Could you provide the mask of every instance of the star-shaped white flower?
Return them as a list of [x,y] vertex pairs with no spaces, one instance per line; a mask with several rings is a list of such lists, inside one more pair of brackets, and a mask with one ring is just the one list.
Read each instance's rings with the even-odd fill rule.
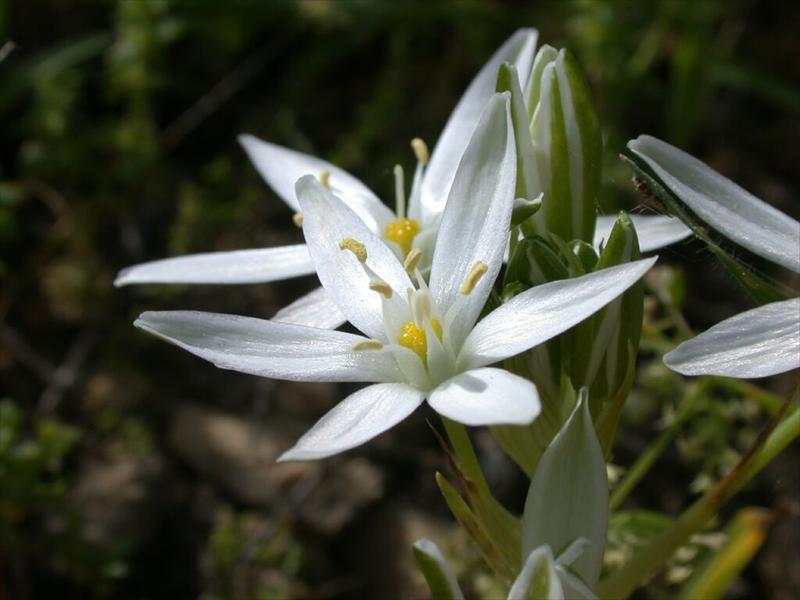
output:
[[[432,245],[459,162],[485,105],[494,92],[498,69],[504,61],[516,65],[521,73],[528,73],[533,59],[538,33],[533,29],[519,29],[499,48],[473,80],[451,115],[431,155],[421,140],[411,142],[418,162],[409,197],[407,211],[402,170],[396,167],[396,211],[392,211],[359,179],[327,161],[245,135],[239,138],[248,155],[266,182],[295,213],[295,221],[300,224],[303,215],[295,190],[295,183],[303,174],[321,177],[328,188],[362,219],[372,232],[381,237],[399,254],[406,255],[413,249],[421,251],[419,268],[426,276],[433,252]],[[281,247],[197,254],[154,261],[130,267],[121,271],[115,282],[116,286],[151,283],[216,284],[263,283],[314,274],[315,268],[305,243]],[[323,288],[318,288],[278,312],[274,318],[279,321],[335,329],[346,320]]]
[[[628,147],[648,164],[669,189],[673,192],[699,217],[733,241],[760,256],[800,274],[800,223],[751,194],[697,159],[671,145],[650,136],[643,135],[628,143]],[[742,378],[758,378],[800,368],[800,298],[793,298],[752,309],[721,322],[699,335],[683,343],[664,357],[665,365],[684,375],[718,375]]]
[[524,424],[533,420],[541,410],[534,384],[507,371],[489,366],[526,350],[572,327],[620,294],[641,277],[656,259],[644,260],[527,290],[477,321],[500,268],[508,239],[516,176],[516,157],[507,93],[492,96],[459,165],[447,201],[435,246],[428,287],[411,260],[403,263],[351,208],[312,176],[303,176],[296,185],[305,238],[322,284],[339,309],[363,335],[236,316],[183,311],[143,313],[136,325],[224,368],[281,379],[312,381],[361,381],[375,383],[347,397],[311,428],[281,459],[313,459],[329,456],[362,444],[405,418],[426,400],[438,413],[467,425]]

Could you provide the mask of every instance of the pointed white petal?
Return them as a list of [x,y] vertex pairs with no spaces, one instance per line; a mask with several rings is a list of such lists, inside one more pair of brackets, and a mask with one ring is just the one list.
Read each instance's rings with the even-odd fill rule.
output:
[[266,377],[300,381],[333,381],[376,382],[399,381],[402,377],[390,352],[373,350],[353,351],[352,344],[366,340],[360,336],[347,333],[280,323],[241,316],[191,311],[144,312],[134,325],[213,363],[218,367]]
[[650,136],[644,135],[628,143],[629,149],[643,159],[666,185],[704,221],[738,244],[765,258],[794,271],[800,273],[800,223],[756,197],[697,159],[677,148]]
[[286,279],[314,273],[315,268],[307,249],[303,244],[272,248],[206,253],[169,258],[135,265],[122,270],[114,281],[116,287],[133,284],[233,284],[262,283]]
[[[679,219],[663,215],[633,215],[629,215],[633,223],[637,233],[641,252],[649,252],[672,244],[687,238],[692,235],[691,230],[682,223]],[[607,240],[617,220],[616,216],[604,215],[597,218],[593,244],[596,249]]]
[[439,310],[444,315],[460,295],[459,289],[468,273],[478,261],[482,262],[488,269],[471,292],[459,302],[459,316],[454,320],[455,330],[446,332],[453,337],[449,342],[457,349],[480,313],[500,268],[509,236],[509,227],[514,198],[516,167],[516,153],[510,111],[509,94],[495,94],[488,104],[461,161],[449,196],[436,242],[430,276],[430,289]]
[[595,585],[599,577],[605,544],[608,520],[608,486],[605,461],[592,421],[586,389],[582,389],[572,414],[545,451],[534,473],[526,500],[522,521],[522,556],[546,544],[552,548],[565,548],[576,540],[585,538],[589,543],[572,563],[571,567],[590,587]]
[[320,287],[299,298],[276,313],[272,320],[279,322],[323,329],[335,329],[345,323],[346,319],[324,287]]
[[366,442],[384,432],[410,415],[424,401],[424,393],[406,384],[394,383],[372,385],[356,392],[347,397],[321,418],[308,432],[303,435],[293,447],[281,455],[279,462],[289,460],[309,460],[323,458],[349,450]]
[[324,188],[317,179],[311,176],[306,176],[297,181],[297,192],[303,214],[303,230],[309,250],[315,263],[319,279],[341,311],[354,326],[369,336],[386,341],[380,296],[369,288],[369,278],[355,256],[349,251],[340,249],[339,243],[348,238],[358,241],[366,247],[367,255],[366,264],[398,294],[404,299],[408,287],[413,287],[407,274],[393,253],[363,222],[359,217],[340,200]]
[[449,119],[434,149],[422,183],[421,203],[423,211],[433,215],[442,211],[465,147],[472,134],[486,103],[495,91],[497,76],[500,65],[505,62],[512,63],[523,78],[521,85],[525,86],[533,59],[538,33],[535,29],[521,29],[516,32],[501,46],[480,71],[465,92]]
[[467,368],[489,364],[520,353],[561,333],[582,321],[614,299],[641,278],[657,260],[653,257],[605,269],[576,278],[552,282],[532,288],[516,296],[489,314],[476,325],[466,340],[459,356],[458,368]]
[[414,542],[413,549],[416,561],[426,580],[433,599],[440,600],[464,600],[463,593],[459,586],[456,578],[450,569],[444,557],[436,544],[429,540],[424,538]]
[[703,333],[683,343],[664,357],[665,364],[670,368],[685,375],[716,375],[743,378],[760,378],[788,371],[800,367],[800,297],[789,300],[771,303],[739,314],[719,323]]
[[541,410],[540,401],[535,386],[528,380],[501,369],[491,368],[483,368],[466,371],[455,376],[436,387],[430,395],[428,401],[434,410],[451,419],[467,425],[527,424],[534,420]]
[[508,600],[528,600],[533,597],[539,600],[564,600],[565,596],[556,570],[556,564],[551,549],[546,545],[535,549],[527,555],[522,569],[509,591]]
[[395,216],[375,195],[370,189],[359,180],[347,172],[324,160],[280,146],[263,141],[251,135],[246,134],[239,136],[239,141],[258,171],[272,189],[295,211],[299,210],[299,204],[296,197],[295,184],[300,177],[307,175],[318,177],[325,171],[329,171],[331,188],[374,231],[381,231]]

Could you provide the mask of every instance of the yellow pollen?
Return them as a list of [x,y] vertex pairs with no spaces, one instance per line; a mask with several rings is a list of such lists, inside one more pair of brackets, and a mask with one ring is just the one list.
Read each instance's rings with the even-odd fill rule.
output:
[[342,250],[349,250],[356,256],[361,263],[365,263],[367,259],[367,249],[363,244],[351,238],[347,238],[339,241],[339,248]]
[[411,139],[411,146],[418,161],[424,165],[428,164],[429,156],[428,147],[422,139],[418,138]]
[[[401,328],[399,338],[399,344],[413,351],[425,362],[427,358],[427,338],[425,330],[418,328],[413,321],[407,323]],[[430,321],[431,328],[439,339],[442,340],[442,328],[440,323],[435,318]]]
[[385,230],[385,237],[399,245],[405,257],[410,252],[414,238],[419,231],[419,225],[416,220],[408,219],[398,219],[388,224]]
[[404,269],[408,274],[412,274],[416,268],[419,263],[422,256],[422,251],[418,248],[413,248],[407,255],[404,262]]
[[330,170],[323,170],[320,174],[319,179],[321,183],[327,190],[331,190],[330,179]]
[[380,350],[383,348],[383,344],[380,340],[372,339],[367,339],[354,343],[352,347],[354,351],[375,350]]
[[302,212],[296,212],[293,216],[292,220],[297,227],[302,227],[303,223],[303,216]]
[[478,260],[473,266],[465,278],[459,290],[462,295],[467,295],[471,293],[481,278],[486,272],[488,268],[486,264]]
[[381,280],[371,280],[369,283],[369,289],[378,293],[382,295],[386,300],[391,299],[393,292],[391,287],[385,282]]

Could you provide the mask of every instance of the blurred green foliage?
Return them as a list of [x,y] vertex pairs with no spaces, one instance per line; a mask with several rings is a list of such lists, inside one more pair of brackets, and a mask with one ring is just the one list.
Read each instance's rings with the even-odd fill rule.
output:
[[[291,0],[222,3],[212,0],[40,0],[0,3],[0,124],[0,395],[16,400],[0,403],[0,597],[113,595],[117,597],[248,597],[314,594],[297,581],[320,585],[360,567],[318,540],[299,544],[291,524],[230,499],[219,500],[226,510],[209,517],[202,507],[209,483],[187,470],[166,439],[174,403],[187,399],[220,405],[246,416],[271,416],[272,389],[253,379],[233,378],[145,338],[129,325],[141,310],[182,307],[269,316],[311,282],[229,289],[173,287],[112,290],[114,273],[128,264],[182,253],[276,245],[300,240],[289,213],[260,180],[235,142],[242,131],[327,158],[358,175],[381,196],[392,191],[391,165],[414,162],[407,141],[418,135],[432,144],[466,83],[494,49],[518,26],[536,26],[547,44],[569,47],[585,68],[603,127],[607,179],[600,201],[605,212],[640,204],[628,183],[630,172],[616,158],[627,139],[643,131],[661,136],[733,174],[744,185],[792,214],[798,193],[792,149],[800,135],[798,4],[750,0],[513,2],[440,0],[427,2]],[[670,281],[681,297],[650,290],[665,312],[652,318],[643,343],[646,361],[626,418],[643,432],[623,441],[621,457],[636,455],[652,426],[683,393],[677,378],[661,370],[659,356],[668,340],[680,335],[683,305],[690,320],[701,327],[736,309],[723,281],[698,271]],[[728,391],[703,406],[664,467],[686,473],[699,463],[713,476],[730,463],[732,421],[753,432],[753,404]],[[100,518],[76,497],[76,482],[92,475],[98,464],[118,465],[129,478],[105,486],[130,497],[101,496],[99,506],[120,506],[122,526],[95,537],[87,534]],[[659,508],[660,483],[645,479],[633,496]],[[419,486],[414,502],[424,495],[437,507],[433,487]],[[167,463],[169,478],[158,479],[153,461]],[[306,561],[306,552],[328,553],[328,560]],[[666,258],[680,261],[679,251],[667,251]]]

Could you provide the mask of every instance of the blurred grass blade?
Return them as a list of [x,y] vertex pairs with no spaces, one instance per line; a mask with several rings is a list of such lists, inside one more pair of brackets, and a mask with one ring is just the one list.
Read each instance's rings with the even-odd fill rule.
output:
[[107,32],[102,32],[79,37],[54,44],[27,60],[20,63],[14,68],[1,80],[3,92],[0,96],[0,113],[4,112],[11,106],[37,81],[53,78],[60,73],[78,65],[101,54],[111,42],[112,38],[111,34]]
[[739,511],[726,531],[727,541],[723,547],[708,557],[684,586],[679,595],[679,600],[692,600],[700,598],[707,600],[716,600],[722,598],[730,585],[750,562],[763,543],[770,527],[776,519],[776,513],[758,508],[746,508]]

